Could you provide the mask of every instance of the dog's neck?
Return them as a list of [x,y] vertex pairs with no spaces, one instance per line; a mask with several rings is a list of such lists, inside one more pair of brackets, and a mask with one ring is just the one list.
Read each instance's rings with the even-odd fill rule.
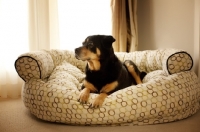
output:
[[87,60],[87,64],[90,71],[96,71],[100,70],[100,68],[105,66],[107,66],[102,64],[107,64],[107,61],[111,60],[109,59],[108,58],[112,58],[112,60],[116,61],[114,60],[118,59],[115,55],[114,53],[112,56],[111,54],[111,56],[104,60],[100,59],[102,60],[93,59]]
[[89,70],[93,71],[97,71],[100,70],[100,62],[97,60],[88,60],[87,62]]

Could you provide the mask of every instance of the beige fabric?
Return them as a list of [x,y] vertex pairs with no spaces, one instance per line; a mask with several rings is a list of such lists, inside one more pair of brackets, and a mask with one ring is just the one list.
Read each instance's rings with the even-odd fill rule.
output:
[[[23,89],[23,100],[26,107],[30,110],[32,114],[41,119],[53,122],[63,123],[77,125],[139,125],[163,123],[184,119],[196,113],[199,108],[200,94],[200,85],[197,77],[194,72],[189,70],[192,68],[193,62],[189,54],[184,51],[172,49],[163,49],[165,50],[145,51],[140,51],[129,53],[116,53],[119,58],[123,61],[129,59],[133,60],[139,68],[140,70],[148,72],[143,81],[143,84],[128,87],[118,91],[108,96],[103,104],[103,106],[97,109],[93,109],[89,108],[89,103],[83,105],[77,101],[84,76],[84,68],[86,63],[76,59],[73,52],[58,50],[31,52],[21,55],[16,61],[15,66],[19,75],[25,82]],[[91,92],[89,99],[90,102],[98,95]]]
[[59,41],[58,22],[58,17],[57,0],[29,0],[29,47],[30,51],[41,49],[53,49],[59,48]]
[[[137,7],[137,0],[111,0],[112,18],[112,34],[117,41],[116,42],[115,41],[113,46],[115,51],[118,52],[123,52],[127,51],[129,52],[136,51],[138,47],[137,24],[137,13],[136,15]],[[128,9],[126,9],[126,8],[126,3],[127,1]]]
[[100,126],[93,127],[89,126],[75,126],[48,122],[38,119],[33,115],[32,115],[28,109],[26,109],[22,100],[23,99],[19,99],[11,100],[12,99],[2,100],[0,98],[0,114],[1,112],[0,118],[1,116],[0,125],[0,131],[3,132],[56,132],[199,132],[200,114],[200,110],[193,116],[184,120],[179,121],[171,123],[168,123],[160,125],[160,124],[156,125],[134,126],[122,126],[118,127],[108,126],[104,127]]

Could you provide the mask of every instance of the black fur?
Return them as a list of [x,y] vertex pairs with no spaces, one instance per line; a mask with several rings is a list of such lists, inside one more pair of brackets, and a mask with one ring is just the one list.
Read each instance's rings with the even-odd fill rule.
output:
[[[98,93],[99,93],[103,86],[104,86],[115,81],[118,81],[118,85],[119,84],[114,90],[109,93],[108,94],[112,93],[116,91],[124,88],[129,86],[133,84],[136,84],[134,79],[130,73],[128,71],[126,67],[117,57],[114,53],[114,51],[112,45],[112,44],[115,40],[112,36],[98,35],[93,35],[95,36],[90,36],[86,38],[87,39],[83,42],[83,46],[87,48],[87,50],[89,50],[96,54],[97,53],[96,48],[98,48],[99,49],[101,54],[100,54],[99,58],[100,64],[100,69],[96,71],[94,70],[90,70],[88,64],[86,67],[86,75],[85,80],[86,80],[94,85],[98,90],[97,94]],[[81,47],[75,49],[76,56],[79,52]],[[134,66],[134,67],[137,71],[139,75],[140,73],[135,64],[132,62]]]

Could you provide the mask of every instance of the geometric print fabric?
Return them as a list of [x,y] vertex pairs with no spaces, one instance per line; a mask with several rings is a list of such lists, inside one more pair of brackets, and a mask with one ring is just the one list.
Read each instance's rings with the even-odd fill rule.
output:
[[[82,105],[77,101],[84,75],[85,62],[75,59],[73,52],[57,50],[33,52],[27,53],[20,56],[15,63],[16,70],[21,78],[25,81],[22,97],[25,105],[30,111],[33,114],[40,119],[48,121],[76,125],[142,125],[162,123],[170,122],[180,120],[188,117],[196,113],[199,108],[200,96],[200,85],[194,72],[190,70],[193,64],[192,59],[189,54],[183,51],[172,49],[163,49],[165,50],[143,51],[139,51],[131,53],[116,53],[119,58],[123,61],[129,59],[133,60],[139,68],[139,69],[148,73],[143,80],[143,84],[128,87],[118,91],[108,96],[105,100],[103,106],[97,109],[93,109],[89,108],[89,104]],[[98,95],[91,93],[89,98],[89,102]]]

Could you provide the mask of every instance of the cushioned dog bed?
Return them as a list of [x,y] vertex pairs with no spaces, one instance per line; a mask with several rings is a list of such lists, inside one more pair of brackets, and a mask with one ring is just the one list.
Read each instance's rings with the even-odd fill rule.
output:
[[[185,51],[173,49],[163,49],[159,50],[154,50],[140,51],[129,53],[116,53],[120,60],[130,60],[134,61],[141,71],[144,71],[148,73],[143,80],[143,84],[128,87],[118,91],[108,96],[105,100],[102,107],[95,109],[90,108],[88,104],[81,104],[77,101],[84,76],[84,70],[86,63],[78,60],[74,56],[74,52],[62,50],[36,51],[23,54],[16,60],[15,64],[16,70],[25,83],[23,87],[22,95],[25,106],[29,109],[32,114],[41,119],[52,122],[64,123],[74,125],[139,125],[163,123],[180,120],[188,117],[196,113],[200,106],[200,85],[197,77],[191,69],[193,65],[193,61],[190,55]],[[95,98],[96,94],[90,93],[89,102],[90,102]]]

